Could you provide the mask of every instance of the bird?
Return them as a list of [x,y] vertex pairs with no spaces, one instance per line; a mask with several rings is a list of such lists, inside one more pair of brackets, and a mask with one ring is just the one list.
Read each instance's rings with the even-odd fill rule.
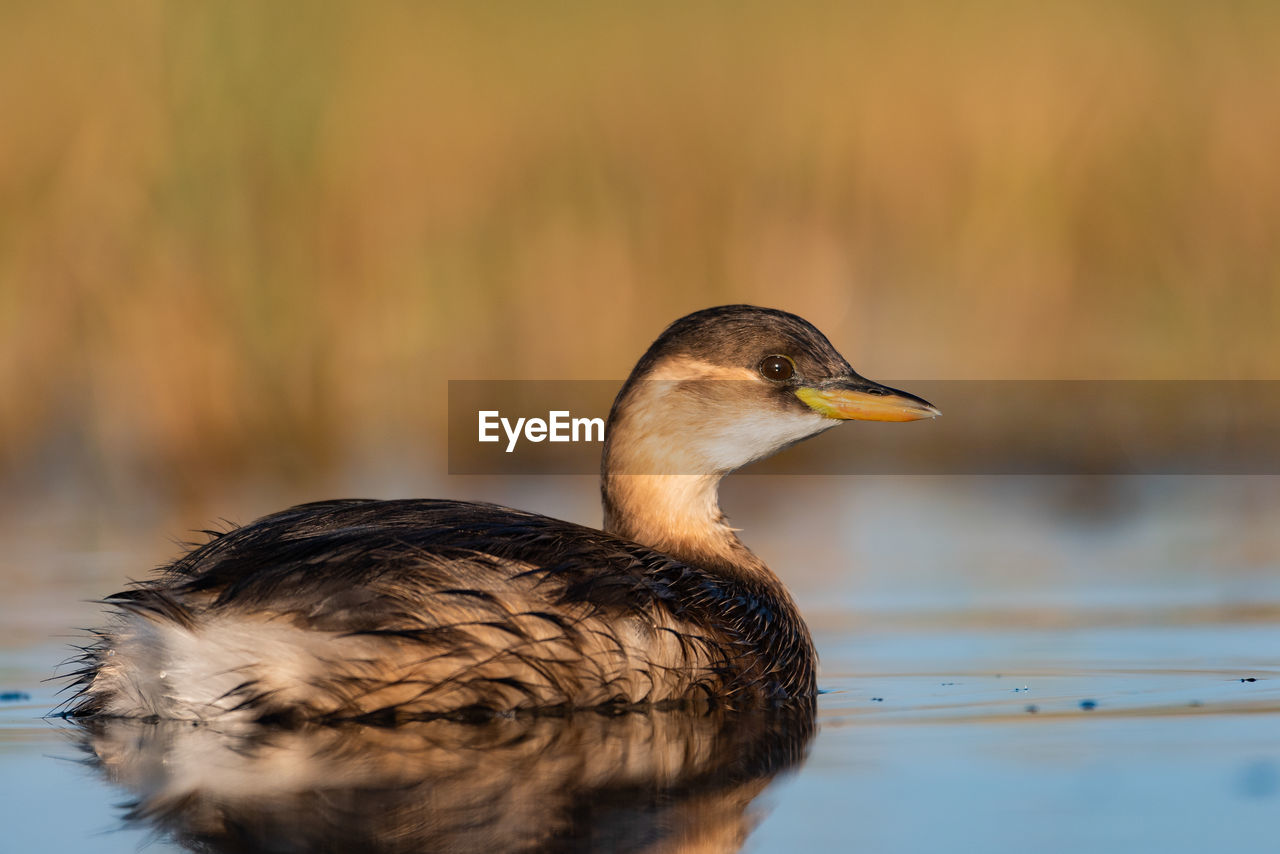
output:
[[677,707],[699,702],[738,708],[807,700],[816,696],[817,650],[796,604],[779,577],[741,541],[719,507],[718,488],[724,475],[848,420],[916,421],[941,414],[926,400],[861,377],[818,329],[793,313],[747,305],[727,305],[697,311],[672,322],[644,353],[619,391],[607,419],[601,465],[602,530],[488,503],[435,499],[345,499],[303,504],[217,534],[149,577],[104,600],[112,616],[76,657],[63,714],[167,720],[293,722],[331,720],[389,721]]

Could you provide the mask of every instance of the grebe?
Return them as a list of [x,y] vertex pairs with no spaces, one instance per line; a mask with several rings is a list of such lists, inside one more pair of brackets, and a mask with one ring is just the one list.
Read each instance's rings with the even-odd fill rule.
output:
[[673,705],[705,697],[735,706],[815,695],[816,652],[806,626],[782,582],[737,537],[718,507],[718,483],[725,474],[848,419],[910,421],[939,414],[926,400],[863,379],[812,324],[782,311],[739,305],[697,311],[671,324],[643,355],[613,402],[602,460],[603,531],[492,504],[439,500],[340,500],[300,505],[221,534],[172,563],[156,576],[108,599],[115,617],[81,659],[67,713],[185,720],[403,718],[636,705]]

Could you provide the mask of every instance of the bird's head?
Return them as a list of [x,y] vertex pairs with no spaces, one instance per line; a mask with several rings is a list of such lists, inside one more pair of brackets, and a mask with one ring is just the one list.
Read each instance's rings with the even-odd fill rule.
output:
[[882,385],[858,375],[820,331],[797,315],[743,304],[701,310],[675,321],[655,341],[636,366],[615,401],[606,433],[605,473],[722,475],[848,420],[909,421],[936,417],[940,412],[920,397]]

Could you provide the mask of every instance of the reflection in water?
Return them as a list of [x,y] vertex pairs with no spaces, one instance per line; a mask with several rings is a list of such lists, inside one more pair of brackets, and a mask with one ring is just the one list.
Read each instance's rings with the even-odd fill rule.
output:
[[653,711],[608,715],[590,712],[561,717],[522,717],[478,723],[434,719],[389,727],[352,724],[290,728],[256,725],[229,727],[99,718],[82,724],[83,745],[105,777],[134,796],[125,820],[148,825],[192,850],[225,852],[366,851],[374,852],[635,851],[735,851],[757,820],[749,805],[775,775],[801,762],[814,731],[814,707],[806,705],[769,711]]

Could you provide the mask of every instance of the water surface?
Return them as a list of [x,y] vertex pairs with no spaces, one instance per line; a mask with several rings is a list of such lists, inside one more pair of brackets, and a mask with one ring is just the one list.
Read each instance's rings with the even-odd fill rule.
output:
[[[489,839],[489,850],[1271,851],[1280,814],[1280,537],[1268,523],[1280,506],[1276,478],[1161,478],[1107,484],[1012,479],[745,479],[728,487],[726,503],[745,536],[793,586],[823,654],[816,734],[770,739],[743,723],[672,717],[551,723],[505,733],[373,732],[304,755],[326,757],[327,766],[294,762],[252,767],[259,792],[237,802],[285,801],[284,813],[298,819],[297,802],[284,797],[347,774],[372,774],[381,749],[419,789],[404,805],[415,824],[471,816],[467,839]],[[182,850],[172,839],[174,824],[135,809],[140,795],[188,795],[218,780],[220,798],[257,791],[217,757],[233,735],[170,736],[155,727],[112,733],[110,756],[142,759],[114,776],[88,762],[75,728],[39,717],[56,704],[56,683],[40,682],[67,653],[57,635],[93,622],[96,608],[82,599],[111,590],[160,544],[109,540],[74,544],[29,536],[16,540],[5,569],[14,593],[0,604],[0,849],[128,852]],[[591,522],[590,488],[575,481],[532,482],[484,496]],[[514,837],[502,830],[501,814],[534,828],[557,809],[572,818],[547,837]],[[334,796],[305,802],[316,822],[342,814]],[[275,742],[255,748],[258,761],[301,754]],[[438,793],[471,793],[477,799],[446,802]],[[578,792],[580,804],[566,812],[564,793]],[[493,790],[507,799],[495,814]]]

